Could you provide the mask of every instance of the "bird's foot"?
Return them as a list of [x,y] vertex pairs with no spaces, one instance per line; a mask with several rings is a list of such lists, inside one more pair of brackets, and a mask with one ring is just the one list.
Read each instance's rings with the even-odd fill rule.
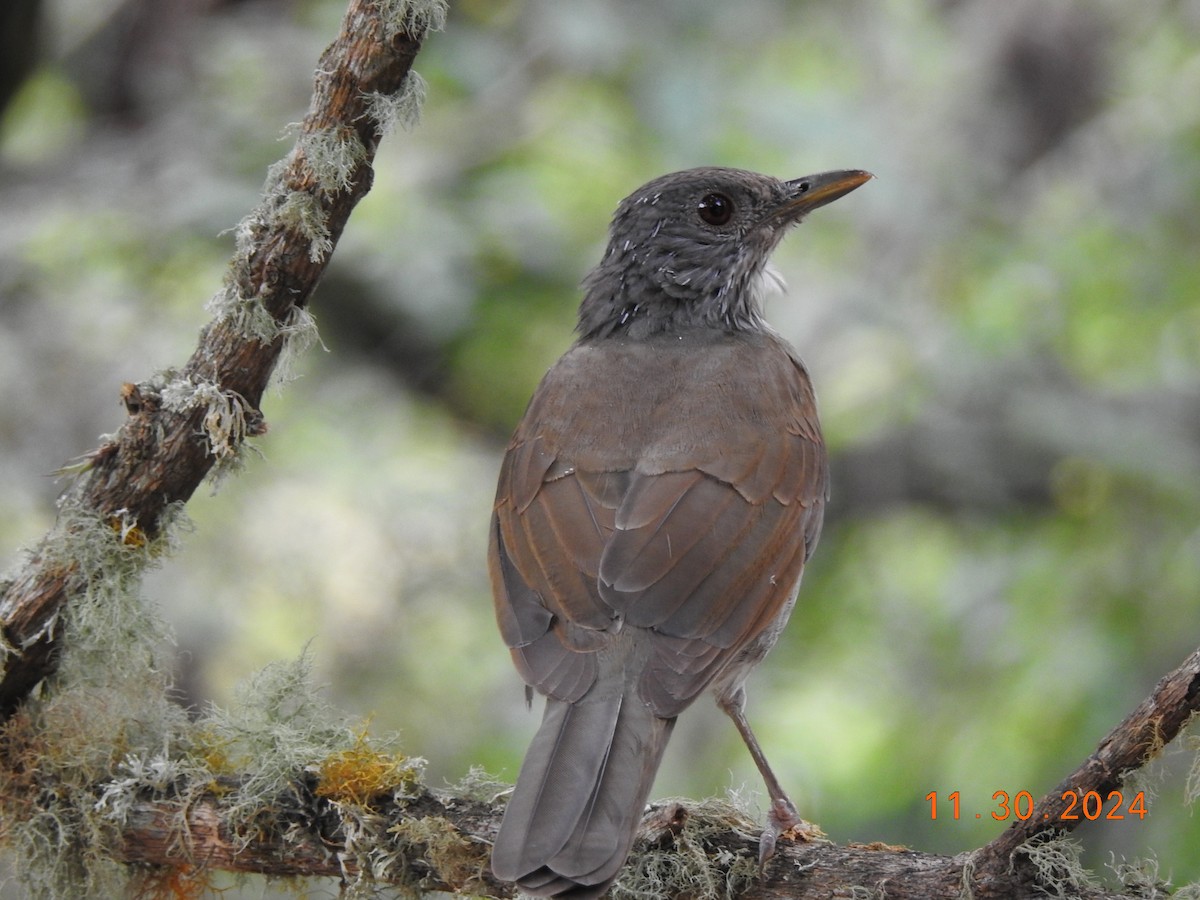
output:
[[761,835],[759,845],[759,865],[760,873],[765,870],[766,865],[774,855],[778,838],[786,835],[789,839],[807,842],[821,838],[825,835],[817,826],[802,819],[791,800],[784,797],[773,801],[768,816],[767,824]]

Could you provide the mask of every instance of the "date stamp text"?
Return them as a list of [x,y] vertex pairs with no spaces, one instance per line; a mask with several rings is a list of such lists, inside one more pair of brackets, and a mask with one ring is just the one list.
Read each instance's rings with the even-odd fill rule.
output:
[[[1052,815],[1059,821],[1094,820],[1122,820],[1128,818],[1144,819],[1147,813],[1144,791],[1139,791],[1127,801],[1120,790],[1112,790],[1104,798],[1098,791],[1089,791],[1081,795],[1074,791],[1066,791],[1061,795],[1066,807]],[[1010,795],[1008,791],[998,790],[991,797],[992,805],[987,811],[995,821],[1007,821],[1013,818],[1023,821],[1030,819],[1034,814],[1035,801],[1030,792],[1022,790]],[[938,791],[930,791],[924,798],[930,805],[931,818],[936,821],[940,815],[957,821],[960,817],[960,792],[956,790],[946,795],[940,809]],[[1042,813],[1042,819],[1050,820],[1052,813]],[[983,818],[984,812],[974,814],[975,819]]]

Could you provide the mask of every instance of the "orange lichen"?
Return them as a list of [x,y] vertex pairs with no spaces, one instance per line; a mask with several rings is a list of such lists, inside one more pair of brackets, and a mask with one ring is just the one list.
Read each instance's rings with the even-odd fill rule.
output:
[[375,797],[399,787],[413,785],[417,773],[408,758],[401,754],[389,753],[371,747],[365,730],[358,734],[354,745],[331,755],[322,761],[319,767],[319,778],[315,792],[317,796],[358,806],[367,806]]
[[143,549],[149,541],[147,534],[140,526],[131,523],[119,516],[110,516],[108,520],[109,526],[118,534],[123,545],[134,549]]

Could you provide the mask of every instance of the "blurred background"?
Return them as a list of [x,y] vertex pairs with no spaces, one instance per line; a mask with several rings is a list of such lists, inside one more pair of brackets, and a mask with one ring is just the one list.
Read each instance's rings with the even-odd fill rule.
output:
[[[511,781],[536,723],[493,623],[483,555],[492,490],[504,443],[543,371],[570,343],[580,278],[601,256],[608,217],[620,198],[661,172],[707,163],[750,168],[789,178],[829,168],[868,168],[878,179],[805,223],[774,257],[791,288],[766,314],[801,351],[817,385],[835,479],[825,532],[788,632],[750,684],[750,718],[801,812],[840,842],[881,840],[945,854],[971,849],[996,834],[994,791],[1046,793],[1199,642],[1200,604],[1200,3],[1195,0],[917,0],[667,0],[461,0],[416,62],[429,90],[421,126],[387,138],[377,158],[375,187],[353,216],[313,305],[324,344],[298,361],[295,380],[263,400],[270,429],[243,475],[199,492],[188,508],[196,530],[145,587],[176,631],[179,687],[188,704],[226,703],[237,681],[311,643],[319,679],[335,703],[428,759],[431,784],[461,778],[473,764]],[[187,360],[234,245],[229,230],[257,201],[266,166],[286,153],[307,107],[313,66],[345,12],[342,0],[7,0],[0,9],[0,462],[0,556],[7,564],[51,526],[59,484],[48,474],[121,425],[118,386]],[[1147,817],[1080,828],[1090,866],[1154,857],[1175,884],[1200,877],[1200,824],[1183,797],[1192,749],[1176,744],[1153,768]],[[653,796],[739,793],[762,810],[763,788],[731,724],[705,699],[682,718]],[[948,819],[949,792],[961,792],[961,819]]]

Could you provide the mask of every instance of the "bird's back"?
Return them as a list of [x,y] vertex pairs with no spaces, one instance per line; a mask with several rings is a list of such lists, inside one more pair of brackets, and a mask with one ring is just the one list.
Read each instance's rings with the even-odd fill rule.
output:
[[828,484],[826,457],[808,375],[790,347],[766,326],[757,303],[767,259],[789,225],[867,180],[860,171],[824,173],[787,182],[737,170],[708,168],[662,176],[627,197],[617,208],[604,258],[585,281],[577,342],[544,377],[510,443],[501,468],[490,537],[489,564],[498,623],[522,678],[547,698],[543,722],[528,751],[493,851],[493,872],[535,894],[581,898],[599,896],[615,876],[628,851],[675,717],[709,686],[735,722],[765,778],[772,803],[770,842],[797,818],[742,714],[742,680],[773,644],[791,609],[801,572],[819,537]]

